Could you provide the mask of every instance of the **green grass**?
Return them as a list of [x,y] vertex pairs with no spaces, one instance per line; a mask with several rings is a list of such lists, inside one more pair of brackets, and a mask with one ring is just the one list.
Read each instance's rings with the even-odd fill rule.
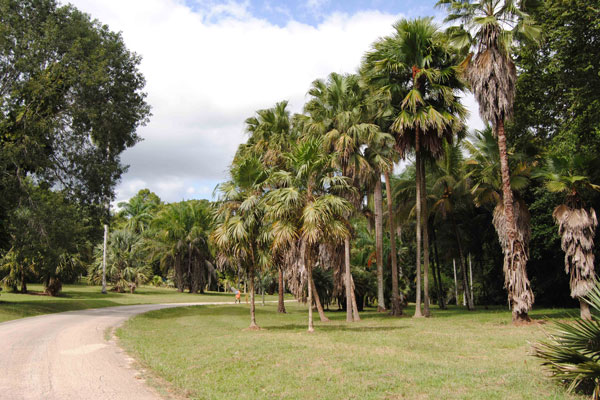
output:
[[[39,294],[43,290],[42,285],[29,284],[30,294],[21,294],[4,291],[0,292],[0,322],[26,317],[57,312],[124,305],[164,303],[195,302],[226,302],[235,301],[232,293],[223,293],[209,292],[203,295],[184,293],[179,293],[175,289],[167,288],[143,287],[137,289],[134,294],[109,292],[102,295],[100,286],[78,285],[65,285],[59,297],[52,297]],[[268,300],[274,300],[277,296],[267,296]]]
[[[306,308],[295,303],[287,303],[288,315],[276,314],[276,305],[257,306],[257,320],[263,331],[248,331],[249,318],[247,305],[189,307],[156,311],[138,316],[127,322],[118,332],[122,345],[163,382],[167,381],[173,391],[195,399],[509,399],[577,399],[586,397],[567,395],[563,387],[549,379],[531,355],[530,342],[543,338],[545,325],[515,327],[510,324],[510,313],[504,309],[480,310],[471,313],[455,308],[445,311],[435,310],[431,319],[394,318],[371,311],[362,313],[363,322],[346,324],[344,313],[332,312],[327,315],[333,320],[328,323],[316,323],[316,333],[306,333]],[[565,319],[578,311],[546,309],[533,312],[531,316],[536,319]]]

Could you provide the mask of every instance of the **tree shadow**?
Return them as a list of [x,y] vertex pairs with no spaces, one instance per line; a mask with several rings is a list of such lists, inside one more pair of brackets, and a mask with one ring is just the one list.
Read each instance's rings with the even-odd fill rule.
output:
[[[336,331],[337,332],[375,332],[394,331],[408,328],[405,326],[376,326],[344,325],[327,325],[327,323],[319,324],[314,326],[315,332],[321,331],[328,332]],[[286,324],[284,325],[268,325],[261,327],[264,329],[270,331],[307,331],[307,324]]]

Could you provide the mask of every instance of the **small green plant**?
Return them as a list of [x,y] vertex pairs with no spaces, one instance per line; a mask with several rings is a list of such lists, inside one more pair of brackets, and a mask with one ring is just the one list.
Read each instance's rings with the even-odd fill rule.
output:
[[[553,331],[549,334],[547,340],[534,344],[534,355],[542,359],[542,365],[549,369],[554,378],[568,385],[568,390],[572,391],[577,388],[584,390],[590,388],[594,400],[600,399],[600,321],[596,315],[592,315],[592,320],[578,319],[571,323],[561,322],[556,322]],[[584,299],[596,312],[600,311],[600,286],[596,285]]]

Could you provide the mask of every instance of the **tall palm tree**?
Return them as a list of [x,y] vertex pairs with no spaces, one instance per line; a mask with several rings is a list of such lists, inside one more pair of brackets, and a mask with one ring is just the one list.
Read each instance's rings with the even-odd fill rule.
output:
[[537,40],[540,32],[528,14],[524,12],[516,1],[512,0],[439,0],[437,5],[446,6],[450,12],[445,21],[460,21],[463,25],[452,30],[456,42],[465,47],[471,46],[474,52],[469,54],[464,63],[464,74],[479,104],[480,115],[484,121],[491,123],[498,140],[502,179],[502,197],[506,222],[507,234],[509,241],[504,259],[505,286],[508,291],[508,300],[511,305],[514,323],[529,321],[528,313],[535,299],[526,273],[527,253],[524,243],[518,234],[513,206],[507,144],[504,126],[505,120],[512,118],[517,72],[510,54],[516,36]]
[[[469,140],[462,142],[471,157],[466,162],[471,179],[471,191],[475,205],[479,207],[488,204],[493,206],[493,217],[492,222],[497,233],[502,250],[505,255],[511,251],[511,243],[503,199],[503,186],[501,170],[500,153],[498,149],[498,143],[490,126],[481,131],[476,131],[471,134]],[[530,216],[528,208],[519,192],[529,185],[534,160],[521,153],[513,153],[509,161],[511,194],[513,194],[513,214],[515,218],[516,233],[524,247],[525,255],[529,256],[529,243],[531,235]]]
[[414,150],[416,162],[416,188],[417,300],[414,317],[423,316],[421,309],[421,247],[423,247],[424,285],[424,315],[429,316],[428,276],[429,264],[429,234],[426,222],[426,190],[424,152],[434,157],[440,156],[443,140],[452,141],[453,136],[464,130],[465,110],[455,92],[463,87],[456,73],[456,54],[450,46],[446,37],[432,21],[430,17],[412,20],[401,20],[394,25],[395,35],[382,39],[366,57],[373,66],[372,74],[389,74],[403,81],[406,89],[404,98],[396,107],[391,130],[395,135],[398,148],[402,154],[407,154],[410,148]]
[[[340,171],[343,176],[349,178],[351,185],[355,190],[349,191],[347,197],[357,210],[362,200],[359,195],[362,184],[367,176],[371,176],[372,170],[363,153],[363,147],[380,134],[379,126],[368,122],[366,104],[366,91],[361,88],[359,77],[355,75],[342,75],[332,72],[326,81],[320,80],[314,81],[309,92],[311,99],[305,104],[305,111],[309,117],[305,125],[306,134],[313,137],[320,136],[324,138],[323,143],[327,150],[336,156],[331,159],[334,167]],[[347,321],[355,321],[360,320],[357,307],[352,295],[353,281],[350,268],[350,237],[346,237],[344,244],[345,278],[347,314]]]
[[250,329],[260,329],[256,323],[255,310],[255,290],[254,283],[255,271],[269,261],[268,244],[265,233],[266,225],[264,221],[265,209],[264,197],[265,191],[264,185],[267,175],[260,161],[253,157],[239,160],[231,167],[231,180],[218,186],[218,190],[220,194],[215,216],[215,228],[212,232],[211,239],[217,250],[217,265],[223,266],[227,264],[234,266],[240,265],[247,273],[250,290]]
[[[284,168],[285,164],[284,154],[289,153],[298,136],[298,129],[294,129],[293,120],[290,116],[287,101],[281,101],[271,108],[258,110],[253,117],[246,119],[246,132],[250,135],[247,142],[239,146],[235,160],[250,156],[257,157],[266,169],[279,169]],[[283,271],[283,259],[281,254],[273,254],[273,260],[278,270],[278,292],[279,296],[278,307],[278,312],[285,313]]]
[[559,233],[561,237],[561,247],[565,254],[565,272],[570,274],[571,297],[579,299],[581,319],[592,320],[588,302],[584,299],[596,284],[596,280],[594,268],[594,255],[593,251],[595,231],[598,224],[594,208],[587,210],[582,195],[586,189],[600,190],[600,186],[591,183],[589,177],[584,175],[588,161],[584,157],[576,155],[568,158],[555,156],[549,157],[544,168],[537,175],[545,180],[545,186],[552,193],[563,193],[565,197],[564,203],[555,208],[552,215],[555,221],[559,226]]
[[289,157],[290,162],[289,171],[280,171],[273,174],[269,181],[279,186],[265,195],[266,211],[266,219],[270,224],[273,248],[279,251],[300,248],[307,274],[308,296],[308,332],[314,331],[312,311],[313,296],[316,292],[313,277],[313,269],[318,256],[319,245],[328,242],[340,242],[350,235],[345,218],[352,209],[352,205],[345,199],[337,194],[348,191],[347,178],[331,174],[329,167],[331,156],[324,154],[321,139],[311,138],[298,144]]

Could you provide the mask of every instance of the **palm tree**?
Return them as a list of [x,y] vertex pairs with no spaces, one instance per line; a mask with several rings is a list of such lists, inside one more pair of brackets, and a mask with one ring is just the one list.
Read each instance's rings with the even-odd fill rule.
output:
[[[245,157],[251,156],[259,158],[264,167],[268,169],[283,168],[285,164],[284,154],[290,151],[298,136],[297,129],[294,129],[288,108],[288,101],[284,101],[277,103],[273,108],[258,110],[253,117],[246,119],[246,131],[250,136],[247,142],[241,145],[236,155],[236,159],[242,159]],[[279,296],[278,307],[278,312],[285,313],[283,271],[284,267],[282,258],[280,254],[273,254],[273,260],[277,266],[278,272],[278,292]]]
[[[324,138],[323,143],[327,151],[335,155],[331,160],[333,166],[341,172],[342,176],[349,178],[351,185],[355,190],[349,191],[347,197],[357,210],[360,205],[360,187],[367,177],[372,176],[372,170],[363,153],[363,147],[380,134],[379,126],[367,122],[366,91],[361,88],[359,77],[355,75],[343,75],[331,73],[326,81],[320,80],[314,81],[309,92],[311,99],[305,104],[305,111],[310,115],[304,126],[307,136]],[[355,301],[352,301],[352,292],[353,281],[350,268],[350,237],[346,237],[344,244],[345,278],[347,314],[347,321],[356,321],[360,319]]]
[[[503,185],[501,171],[500,153],[498,149],[498,142],[494,136],[492,129],[488,126],[485,130],[472,132],[470,139],[463,142],[471,157],[466,162],[472,182],[471,191],[475,205],[479,207],[488,204],[493,205],[493,224],[498,235],[499,240],[504,256],[511,251],[510,245],[511,243],[503,199]],[[516,225],[516,233],[524,247],[525,255],[529,256],[529,243],[531,234],[529,209],[518,193],[529,185],[533,162],[526,155],[519,153],[514,153],[509,161],[511,193],[513,194],[513,213]]]
[[279,252],[294,251],[300,249],[307,275],[308,293],[308,332],[314,331],[312,312],[313,294],[319,313],[323,312],[319,302],[313,278],[313,269],[318,256],[319,245],[328,242],[340,242],[350,235],[345,217],[352,210],[352,205],[337,193],[347,192],[349,188],[346,177],[334,175],[329,167],[331,163],[331,156],[323,153],[322,139],[310,138],[298,144],[289,156],[289,171],[279,171],[272,174],[268,182],[278,187],[265,195],[266,210],[265,219],[269,222],[273,248]]
[[212,228],[212,211],[209,202],[205,200],[192,200],[169,204],[160,211],[152,222],[153,233],[148,236],[148,248],[153,259],[158,259],[165,270],[173,268],[175,277],[176,287],[181,293],[187,286],[190,293],[203,292],[207,280],[207,276],[212,268],[209,264],[212,258],[208,244],[209,235]]
[[453,136],[464,130],[464,118],[466,113],[455,92],[463,87],[457,76],[455,67],[456,55],[449,45],[446,37],[432,21],[430,17],[412,20],[401,20],[394,25],[396,31],[394,36],[382,39],[367,56],[373,66],[372,74],[388,74],[403,82],[406,88],[406,93],[402,101],[396,107],[391,130],[395,135],[398,148],[402,154],[407,154],[409,149],[414,149],[416,161],[416,195],[417,293],[415,317],[421,317],[421,248],[423,244],[424,284],[424,301],[425,315],[429,316],[428,276],[429,264],[429,232],[425,217],[427,213],[425,200],[426,194],[424,151],[434,157],[440,156],[443,140],[452,141]]
[[474,310],[474,306],[470,288],[468,284],[464,253],[461,237],[458,230],[458,226],[456,221],[455,210],[460,203],[470,203],[470,196],[467,180],[468,176],[463,169],[464,166],[462,154],[462,149],[459,144],[451,145],[444,141],[443,148],[444,155],[437,161],[434,176],[435,182],[433,186],[433,190],[437,195],[437,200],[433,206],[433,210],[441,215],[442,218],[450,220],[456,241],[462,273],[463,286],[465,290],[466,301],[468,310]]
[[591,183],[588,176],[582,174],[586,169],[587,160],[581,156],[576,155],[568,158],[556,156],[549,157],[544,168],[537,175],[545,180],[545,186],[552,193],[563,193],[565,197],[565,202],[555,208],[552,215],[555,221],[559,226],[559,233],[561,237],[561,247],[565,254],[565,271],[570,274],[571,297],[579,299],[581,319],[592,320],[588,302],[584,298],[596,284],[593,253],[595,230],[598,224],[594,208],[586,209],[581,193],[587,189],[600,190],[600,186]]
[[127,202],[119,202],[118,205],[121,209],[119,213],[127,218],[127,222],[126,227],[136,233],[142,233],[149,227],[155,212],[160,203],[160,199],[153,193],[146,189],[142,189]]
[[498,141],[502,179],[502,197],[506,222],[507,234],[509,241],[504,259],[505,286],[508,291],[508,299],[513,311],[513,321],[517,323],[529,320],[528,313],[532,306],[534,298],[526,272],[527,252],[524,243],[518,234],[513,205],[506,136],[504,129],[504,121],[512,118],[517,74],[510,53],[516,35],[522,38],[536,39],[540,32],[534,25],[533,21],[517,4],[514,0],[439,0],[438,5],[446,6],[450,12],[445,21],[460,21],[464,25],[453,30],[455,41],[464,47],[473,45],[474,53],[469,54],[464,63],[464,74],[479,104],[480,115],[484,121],[491,123]]
[[[111,233],[107,249],[107,278],[117,292],[122,292],[129,291],[131,294],[140,285],[146,282],[150,277],[151,270],[146,263],[147,258],[145,254],[143,238],[138,234],[127,230],[117,230]],[[92,283],[98,284],[102,281],[102,274],[103,246],[100,245],[95,248],[95,254],[96,262],[90,268],[88,274]]]
[[249,329],[259,329],[255,316],[255,295],[254,278],[256,269],[269,262],[268,244],[265,233],[266,225],[264,221],[265,210],[264,195],[264,185],[267,175],[260,161],[254,157],[249,157],[238,161],[231,167],[231,180],[220,185],[217,189],[220,193],[219,200],[215,214],[215,228],[211,234],[211,238],[217,250],[217,265],[222,267],[228,264],[232,266],[241,266],[247,274],[250,287],[250,314],[251,320]]

